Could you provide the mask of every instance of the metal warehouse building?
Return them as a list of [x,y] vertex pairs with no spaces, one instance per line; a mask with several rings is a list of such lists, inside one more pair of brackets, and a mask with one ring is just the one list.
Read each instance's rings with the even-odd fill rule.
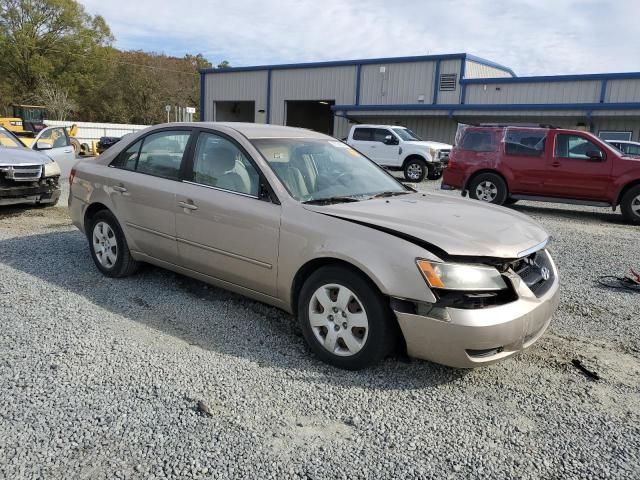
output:
[[243,121],[305,127],[327,133],[339,138],[346,137],[351,123],[377,123],[405,125],[426,139],[452,143],[458,123],[503,122],[526,122],[552,124],[564,127],[587,129],[605,138],[612,139],[639,140],[640,136],[640,73],[622,73],[519,77],[509,68],[481,58],[462,53],[457,54],[277,65],[201,70],[201,109],[205,121]]

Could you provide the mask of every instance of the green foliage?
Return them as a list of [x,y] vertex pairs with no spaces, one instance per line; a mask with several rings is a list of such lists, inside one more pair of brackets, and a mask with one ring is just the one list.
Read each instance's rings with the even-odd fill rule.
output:
[[[68,118],[86,121],[151,124],[166,121],[165,105],[199,106],[199,70],[213,66],[202,54],[190,55],[180,58],[140,51],[120,51],[112,46],[114,39],[104,18],[87,14],[83,7],[74,0],[0,0],[0,116],[8,114],[10,103],[43,101],[42,90],[67,93],[69,104],[75,107]],[[224,69],[230,66],[226,60],[217,66]]]

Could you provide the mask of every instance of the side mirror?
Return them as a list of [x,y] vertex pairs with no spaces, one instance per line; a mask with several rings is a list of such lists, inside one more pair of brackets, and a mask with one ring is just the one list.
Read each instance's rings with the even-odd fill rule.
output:
[[396,145],[399,143],[397,139],[391,135],[386,135],[384,139],[384,144],[389,145]]
[[52,145],[49,143],[43,140],[38,140],[36,144],[36,149],[39,150],[47,150],[52,149]]
[[602,151],[598,150],[591,150],[586,152],[587,157],[592,161],[602,161],[605,159],[604,154]]

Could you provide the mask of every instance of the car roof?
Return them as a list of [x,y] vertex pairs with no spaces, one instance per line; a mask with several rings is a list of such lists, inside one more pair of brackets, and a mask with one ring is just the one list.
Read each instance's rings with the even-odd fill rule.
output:
[[405,129],[409,128],[401,125],[376,124],[356,124],[358,125],[354,125],[354,127],[361,128],[361,127],[370,128],[401,128]]
[[616,140],[612,139],[610,140],[606,140],[608,144],[609,143],[616,143],[625,144],[636,145],[640,145],[640,142],[624,140]]
[[267,138],[306,138],[333,139],[333,137],[307,129],[294,127],[266,124],[255,123],[235,122],[177,122],[173,123],[155,125],[154,128],[164,128],[172,126],[185,126],[214,129],[221,127],[232,129],[250,139]]

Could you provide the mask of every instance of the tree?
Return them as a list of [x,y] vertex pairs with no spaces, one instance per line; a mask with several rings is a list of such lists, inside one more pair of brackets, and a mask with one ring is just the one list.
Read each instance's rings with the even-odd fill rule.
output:
[[41,77],[56,79],[63,76],[65,83],[77,84],[78,80],[74,75],[84,73],[91,68],[89,64],[97,50],[110,44],[113,38],[107,24],[101,16],[89,16],[80,4],[73,0],[0,0],[0,73],[6,76],[15,86],[17,97],[25,97],[33,94]]
[[218,69],[222,69],[231,68],[231,67],[230,63],[226,60],[224,60],[219,64],[217,66]]
[[46,80],[42,80],[35,97],[37,103],[40,103],[46,106],[49,114],[49,119],[65,121],[70,113],[77,109],[76,103],[71,99],[67,90]]

